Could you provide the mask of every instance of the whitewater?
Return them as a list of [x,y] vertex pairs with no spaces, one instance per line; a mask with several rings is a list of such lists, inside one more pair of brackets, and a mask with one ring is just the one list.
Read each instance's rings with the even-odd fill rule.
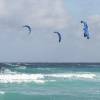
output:
[[0,100],[23,100],[21,99],[28,100],[34,100],[32,99],[39,100],[100,100],[100,65],[98,64],[62,64],[44,64],[24,63],[2,63],[0,66],[3,66],[1,67],[0,78]]

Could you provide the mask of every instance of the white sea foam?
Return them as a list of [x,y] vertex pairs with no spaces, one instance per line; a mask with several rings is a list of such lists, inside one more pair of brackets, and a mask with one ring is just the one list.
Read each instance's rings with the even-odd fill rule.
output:
[[67,73],[63,74],[59,74],[61,73],[57,74],[50,74],[46,75],[49,77],[62,78],[80,78],[93,79],[97,76],[94,74],[88,73],[87,75],[86,73],[82,74],[74,73],[75,74],[71,73],[65,74]]
[[0,94],[3,95],[6,93],[4,91],[0,91]]
[[21,67],[17,67],[17,69],[26,69],[28,67],[24,66],[19,66]]
[[18,67],[20,65],[16,64],[8,63],[6,65],[14,67]]
[[5,70],[1,73],[10,74],[16,74],[17,72],[9,70],[10,69],[3,69]]
[[[38,83],[42,83],[42,84],[46,82],[55,82],[56,80],[56,78],[73,79],[92,79],[96,78],[96,74],[90,73],[65,73],[51,74],[21,74],[18,73],[14,74],[0,74],[0,83],[24,83],[22,82],[28,83],[33,82]],[[49,78],[51,79],[48,79]]]
[[42,79],[44,79],[44,76],[41,74],[1,74],[0,77],[0,83],[20,83],[25,82],[27,83],[32,82],[39,83],[43,83],[46,82]]

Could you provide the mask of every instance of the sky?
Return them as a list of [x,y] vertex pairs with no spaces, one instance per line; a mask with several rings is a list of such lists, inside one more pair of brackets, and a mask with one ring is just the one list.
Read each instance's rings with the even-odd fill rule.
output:
[[[100,0],[0,0],[0,62],[100,62],[100,53],[99,55],[100,49]],[[81,19],[87,21],[91,35],[89,40],[83,37],[82,25],[80,23]],[[32,31],[31,35],[29,35],[27,30],[22,26],[27,24],[31,26],[32,30]],[[60,44],[58,41],[58,36],[52,32],[56,31],[60,32],[62,36],[62,40]]]

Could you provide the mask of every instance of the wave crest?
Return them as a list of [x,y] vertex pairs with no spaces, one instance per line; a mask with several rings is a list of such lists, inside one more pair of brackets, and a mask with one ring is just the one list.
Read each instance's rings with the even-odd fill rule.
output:
[[94,74],[76,74],[78,73],[74,74],[71,73],[67,74],[52,74],[46,75],[50,77],[61,78],[81,78],[92,79],[96,77],[96,75]]
[[66,79],[64,78],[69,79],[92,79],[96,78],[96,75],[92,73],[64,73],[50,74],[20,74],[16,73],[18,74],[0,74],[0,83],[24,83],[22,82],[28,83],[33,82],[38,83],[53,82],[55,82],[50,80],[55,80],[56,82],[56,79],[62,79],[62,78]]
[[41,80],[45,77],[41,74],[12,74],[14,75],[10,74],[3,74],[1,75],[0,76],[0,83],[16,83],[29,82],[43,83],[44,83],[44,80]]

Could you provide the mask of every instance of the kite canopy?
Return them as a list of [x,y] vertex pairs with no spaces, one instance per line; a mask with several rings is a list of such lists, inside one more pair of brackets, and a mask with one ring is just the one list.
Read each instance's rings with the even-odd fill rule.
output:
[[30,35],[31,31],[31,27],[28,25],[24,25],[23,27],[28,29]]
[[61,42],[61,34],[58,32],[53,32],[56,33],[58,35],[59,43]]
[[83,25],[84,37],[87,37],[88,40],[90,38],[90,36],[87,23],[85,21],[81,21],[81,22]]

